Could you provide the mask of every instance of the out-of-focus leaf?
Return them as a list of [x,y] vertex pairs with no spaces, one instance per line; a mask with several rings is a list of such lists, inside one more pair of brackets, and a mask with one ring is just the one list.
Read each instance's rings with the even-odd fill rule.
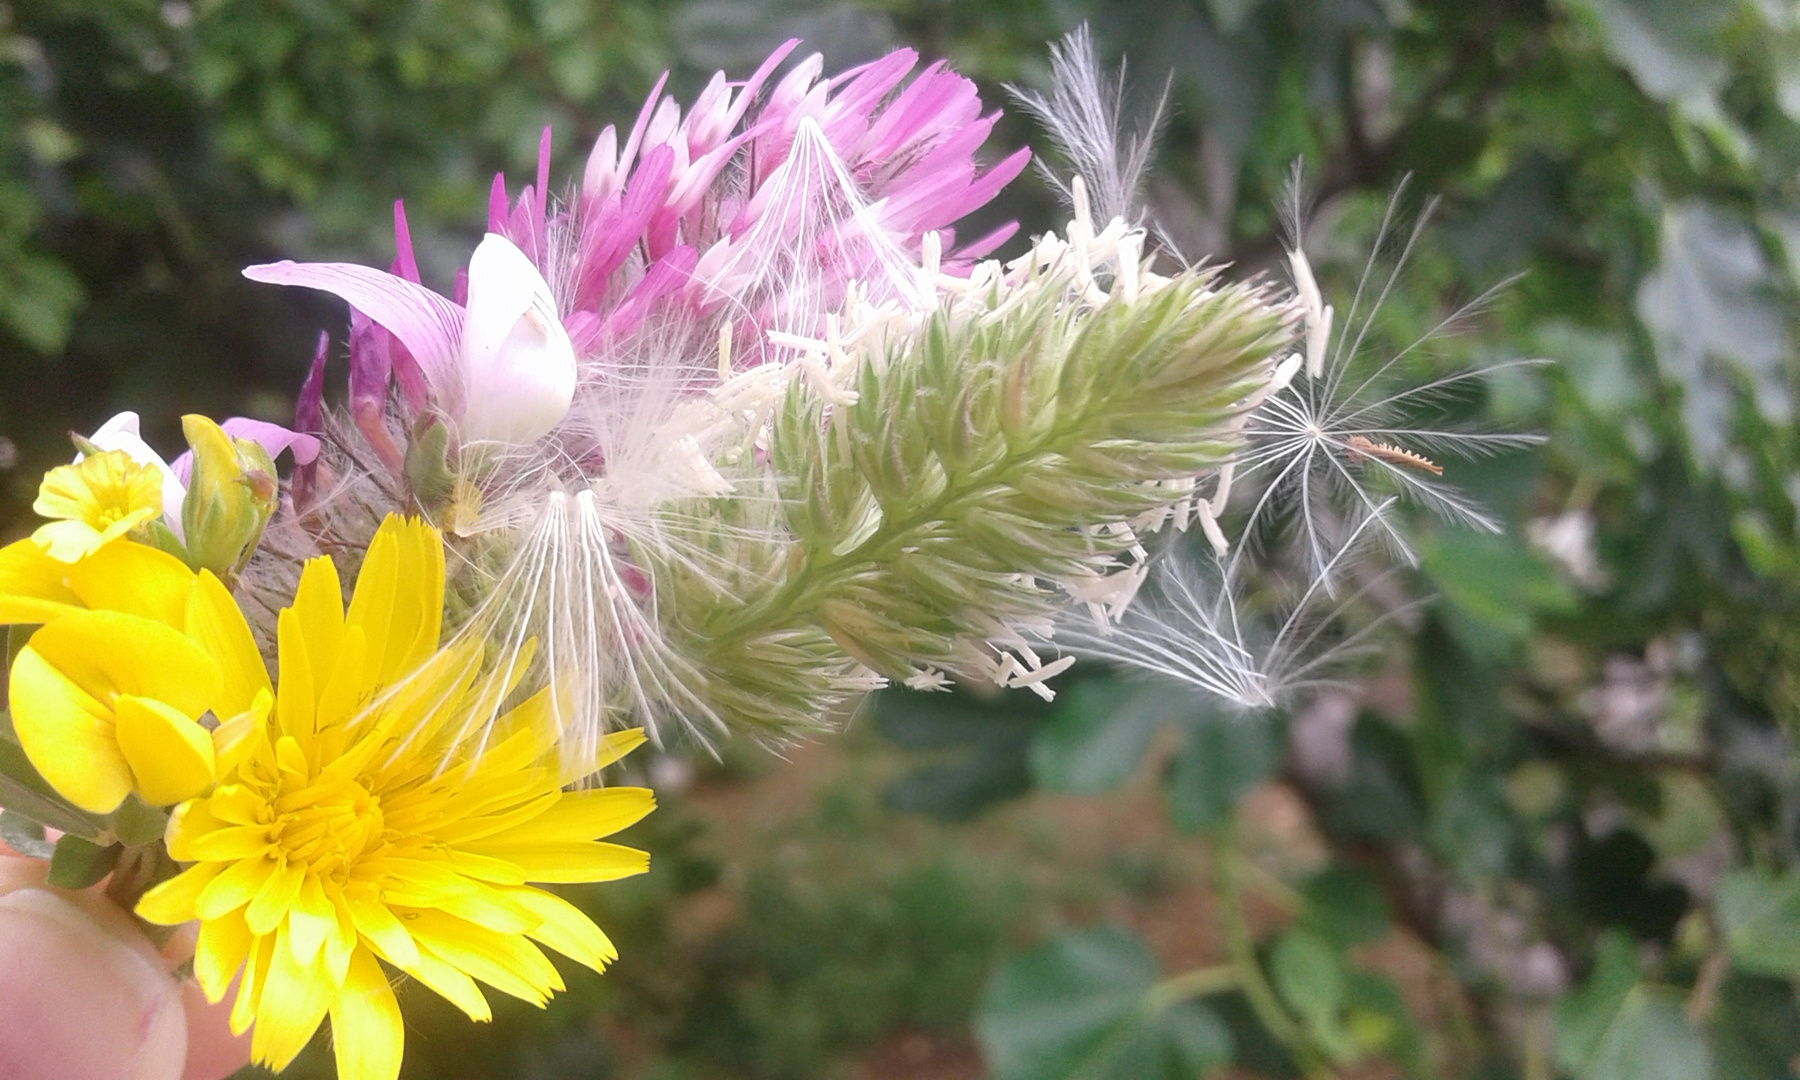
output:
[[1382,894],[1366,876],[1356,871],[1335,864],[1306,881],[1301,890],[1304,903],[1301,918],[1304,925],[1337,948],[1343,949],[1382,938],[1389,932],[1391,913]]
[[1558,1004],[1556,1048],[1559,1061],[1575,1080],[1710,1080],[1713,1071],[1708,1046],[1692,1025],[1675,990],[1640,983],[1634,947],[1625,935],[1614,933],[1602,937],[1594,969],[1586,983]]
[[1752,870],[1739,870],[1726,875],[1719,884],[1713,907],[1735,968],[1747,973],[1782,978],[1800,977],[1800,875],[1773,876]]
[[1499,181],[1483,203],[1471,213],[1445,227],[1446,238],[1456,257],[1477,276],[1515,266],[1557,228],[1565,176],[1562,167],[1541,154],[1528,154]]
[[1034,735],[1029,757],[1035,782],[1048,790],[1089,796],[1109,791],[1125,781],[1137,767],[1156,732],[1173,717],[1193,708],[1194,695],[1175,686],[1159,682],[1108,680],[1081,681],[1060,694],[1047,722]]
[[1730,70],[1714,36],[1733,13],[1731,0],[1568,0],[1569,6],[1588,11],[1600,27],[1608,52],[1629,71],[1647,95],[1664,102],[1709,102],[1723,84]]
[[1182,1080],[1202,1077],[1207,1069],[1229,1060],[1232,1043],[1221,1021],[1201,1003],[1187,1000],[1159,1010],[1148,995],[1160,975],[1155,961],[1139,937],[1123,929],[1103,927],[1065,934],[1002,964],[990,981],[975,1025],[994,1080]]
[[1178,828],[1191,832],[1219,827],[1230,819],[1239,800],[1262,781],[1276,765],[1280,746],[1273,716],[1266,712],[1230,715],[1214,711],[1201,711],[1189,719],[1185,742],[1173,761],[1166,780],[1166,793],[1170,816]]
[[1791,350],[1786,316],[1772,292],[1768,265],[1755,235],[1746,225],[1704,202],[1692,201],[1670,207],[1663,215],[1659,266],[1642,281],[1637,294],[1637,313],[1651,333],[1662,370],[1682,387],[1682,416],[1691,446],[1698,459],[1714,469],[1724,463],[1741,381],[1757,411],[1771,423],[1785,424],[1793,414],[1786,362]]
[[1033,734],[1048,715],[1049,706],[1028,694],[1013,694],[991,706],[976,702],[970,695],[887,690],[873,696],[871,707],[876,728],[883,736],[901,748],[939,753],[945,759],[920,766],[891,783],[885,794],[890,806],[949,820],[967,819],[991,804],[1027,791],[1032,780],[1028,760]]
[[1330,944],[1316,935],[1302,929],[1289,929],[1278,938],[1271,949],[1269,960],[1270,975],[1275,988],[1304,1024],[1311,1037],[1338,1063],[1349,1064],[1360,1058],[1359,1047],[1343,1025],[1342,1012],[1346,1003],[1347,975],[1342,960]]
[[1477,625],[1466,630],[1454,623],[1465,645],[1478,648],[1487,643],[1483,637],[1517,641],[1532,631],[1535,613],[1568,611],[1575,606],[1575,597],[1544,561],[1527,547],[1521,537],[1444,529],[1417,545],[1427,575],[1458,612]]
[[58,840],[51,858],[47,877],[48,883],[56,887],[74,890],[83,889],[96,884],[112,871],[123,851],[123,846],[116,844],[102,846],[74,835],[66,834]]
[[1771,1080],[1792,1075],[1792,1064],[1800,1052],[1800,1016],[1791,987],[1785,982],[1735,975],[1727,978],[1721,986],[1707,1027],[1714,1060],[1715,1080]]

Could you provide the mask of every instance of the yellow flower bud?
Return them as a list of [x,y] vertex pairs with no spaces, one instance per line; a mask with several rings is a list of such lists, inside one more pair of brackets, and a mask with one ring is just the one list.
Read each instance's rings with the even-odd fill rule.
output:
[[279,499],[274,464],[265,450],[252,440],[232,438],[217,424],[202,415],[183,416],[183,430],[193,454],[192,474],[182,509],[183,528],[192,564],[224,576],[236,573],[254,549]]

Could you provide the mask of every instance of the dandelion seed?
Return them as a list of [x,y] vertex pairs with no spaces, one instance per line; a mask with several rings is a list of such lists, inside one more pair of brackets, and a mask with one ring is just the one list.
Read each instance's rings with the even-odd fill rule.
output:
[[1073,656],[1109,662],[1193,687],[1247,711],[1289,704],[1299,692],[1333,684],[1335,671],[1369,649],[1379,628],[1417,606],[1410,602],[1366,618],[1352,630],[1344,629],[1394,576],[1392,570],[1364,574],[1357,589],[1336,597],[1326,583],[1346,575],[1360,557],[1378,514],[1365,517],[1275,620],[1255,616],[1246,598],[1246,567],[1235,559],[1206,559],[1171,553],[1153,562],[1144,594],[1114,626],[1071,621],[1058,628],[1057,644]]
[[1243,429],[1248,443],[1237,464],[1236,476],[1257,490],[1241,532],[1256,537],[1272,519],[1291,513],[1311,567],[1326,567],[1332,535],[1372,520],[1379,536],[1406,561],[1417,562],[1409,544],[1377,484],[1454,524],[1494,533],[1500,523],[1466,495],[1443,482],[1443,459],[1472,459],[1542,443],[1541,435],[1493,431],[1435,418],[1447,405],[1481,391],[1482,382],[1497,371],[1541,362],[1522,360],[1476,365],[1412,384],[1404,381],[1399,366],[1485,307],[1505,281],[1460,308],[1392,356],[1371,357],[1364,348],[1377,311],[1395,285],[1429,218],[1429,206],[1400,239],[1391,265],[1382,271],[1378,260],[1396,235],[1404,185],[1390,199],[1376,243],[1341,330],[1328,342],[1313,335],[1332,318],[1306,259],[1296,250],[1289,257],[1308,332],[1304,379],[1292,356],[1279,367],[1269,392],[1250,413]]

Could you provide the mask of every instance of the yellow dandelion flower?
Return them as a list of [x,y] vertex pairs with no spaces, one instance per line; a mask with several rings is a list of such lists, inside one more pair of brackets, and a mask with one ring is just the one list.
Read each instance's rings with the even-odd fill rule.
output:
[[[433,989],[478,1021],[491,1016],[478,982],[539,1005],[564,985],[540,945],[599,971],[617,953],[603,932],[568,902],[527,883],[603,882],[644,872],[648,855],[601,839],[641,819],[655,804],[646,788],[563,791],[548,731],[549,691],[537,693],[500,720],[497,739],[477,756],[458,756],[448,744],[471,706],[479,648],[439,647],[444,586],[441,538],[427,526],[389,517],[371,544],[347,610],[330,559],[307,563],[292,606],[279,614],[276,706],[262,719],[223,724],[216,733],[218,787],[177,807],[166,835],[169,854],[190,867],[144,895],[136,911],[155,924],[201,923],[193,969],[204,993],[215,1002],[240,978],[230,1018],[234,1032],[252,1029],[252,1057],[271,1068],[284,1068],[329,1015],[340,1080],[393,1080],[401,1064],[404,1029],[384,963]],[[254,698],[260,659],[234,627],[214,639],[226,682]],[[635,730],[612,737],[596,770],[643,742]]]
[[55,559],[65,563],[76,562],[163,512],[162,475],[157,469],[135,463],[125,451],[113,450],[89,455],[76,464],[52,468],[45,476],[32,509],[43,517],[56,519],[36,530],[32,539]]

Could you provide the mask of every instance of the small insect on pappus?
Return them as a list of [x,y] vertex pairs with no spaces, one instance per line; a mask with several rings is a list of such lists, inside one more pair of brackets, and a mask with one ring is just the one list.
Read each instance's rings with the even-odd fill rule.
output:
[[1418,454],[1392,445],[1377,443],[1361,435],[1353,435],[1348,438],[1347,458],[1354,463],[1369,457],[1375,458],[1392,465],[1409,467],[1441,476],[1444,471],[1441,466]]

